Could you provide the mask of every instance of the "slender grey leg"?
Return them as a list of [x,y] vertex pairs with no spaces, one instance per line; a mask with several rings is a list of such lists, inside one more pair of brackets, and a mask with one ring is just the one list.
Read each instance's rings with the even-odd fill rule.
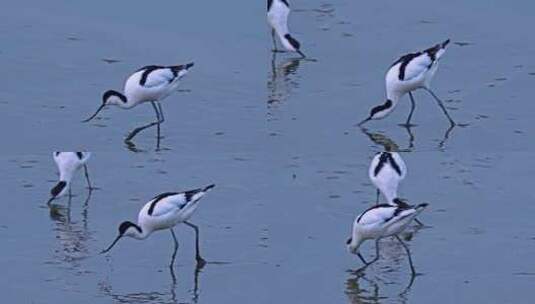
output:
[[169,268],[173,268],[174,263],[176,256],[179,245],[178,241],[177,240],[176,236],[173,229],[171,228],[170,230],[172,234],[174,242],[174,251],[172,257],[171,262],[169,266],[171,267]]
[[93,188],[91,184],[88,172],[88,169],[86,164],[84,164],[84,171],[88,186],[88,189],[91,191]]
[[423,223],[416,218],[414,219],[417,224],[423,227],[424,226],[425,226]]
[[202,258],[200,254],[199,235],[199,230],[198,226],[195,225],[186,221],[186,222],[183,223],[194,229],[195,233],[196,257],[197,265],[203,265],[198,267],[200,267],[204,266],[206,263],[206,261]]
[[159,101],[154,102],[157,104],[160,116],[159,121],[161,123],[163,123],[165,121],[163,111],[161,105]]
[[376,194],[376,205],[379,204],[380,191],[381,190],[377,189]]
[[379,261],[380,256],[379,249],[379,243],[380,239],[377,239],[376,242],[376,257],[367,265],[369,265],[376,262],[378,259]]
[[369,264],[368,263],[360,253],[357,254],[358,256],[365,265]]
[[414,98],[411,91],[410,93],[409,91],[409,95],[411,103],[411,110],[408,117],[407,118],[406,125],[409,126],[412,118],[413,113],[415,109],[415,102]]
[[366,264],[355,272],[359,272],[364,270],[369,266],[374,263],[380,258],[379,251],[379,240],[381,239],[377,239],[376,242],[376,254],[375,258],[371,261],[367,263],[366,262],[362,256],[361,257],[360,252],[358,255],[361,260]]
[[156,113],[157,121],[155,122],[150,123],[146,125],[139,127],[135,129],[129,134],[125,140],[127,142],[134,138],[137,134],[143,130],[156,125],[158,126],[158,136],[159,136],[160,116],[157,108],[154,102],[150,102],[153,107]]
[[277,50],[277,46],[275,34],[275,30],[273,28],[271,34],[272,35],[273,47],[273,51],[276,52]]
[[404,248],[408,256],[410,266],[411,270],[413,276],[417,275],[416,274],[413,264],[411,254],[409,249],[407,245],[400,239],[398,235],[395,235],[395,237],[400,243]]
[[439,106],[440,107],[447,118],[452,126],[454,126],[456,125],[452,118],[450,116],[442,101],[434,94],[434,92],[427,88],[424,88],[437,102]]

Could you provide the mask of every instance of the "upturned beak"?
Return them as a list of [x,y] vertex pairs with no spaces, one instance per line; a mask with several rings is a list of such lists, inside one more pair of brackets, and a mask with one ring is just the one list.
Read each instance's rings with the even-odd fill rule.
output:
[[88,122],[94,118],[105,106],[105,104],[103,103],[92,116],[87,119],[82,121],[83,123]]
[[47,205],[51,205],[49,204],[57,197],[52,197],[47,201]]
[[360,127],[361,126],[367,122],[371,120],[371,117],[369,117],[365,119],[356,125]]
[[112,243],[108,248],[100,252],[100,254],[102,254],[106,253],[111,250],[114,246],[122,237],[122,235],[119,235]]

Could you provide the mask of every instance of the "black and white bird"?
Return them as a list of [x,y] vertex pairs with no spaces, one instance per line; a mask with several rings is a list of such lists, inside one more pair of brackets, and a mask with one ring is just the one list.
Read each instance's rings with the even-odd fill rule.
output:
[[200,256],[199,245],[199,230],[197,226],[187,221],[198,207],[199,200],[210,190],[216,186],[212,184],[203,188],[196,189],[183,192],[169,192],[160,194],[155,197],[145,204],[139,212],[137,224],[129,221],[125,221],[120,224],[118,229],[119,234],[109,247],[100,253],[107,253],[122,237],[130,237],[139,240],[144,240],[155,231],[169,229],[171,232],[174,242],[174,250],[170,266],[173,266],[178,248],[178,242],[173,229],[178,224],[183,223],[194,229],[196,238],[196,258],[197,264],[201,267],[207,262]]
[[267,0],[267,18],[268,22],[272,29],[272,36],[274,48],[273,52],[280,52],[282,51],[277,49],[276,34],[281,42],[284,48],[288,51],[292,52],[296,52],[304,58],[306,57],[302,51],[300,50],[301,46],[298,40],[297,40],[289,33],[288,24],[288,17],[290,10],[288,0]]
[[50,204],[55,199],[63,196],[70,192],[71,184],[74,174],[83,167],[88,187],[91,191],[92,188],[88,173],[87,162],[91,156],[91,152],[53,152],[53,157],[59,172],[59,182],[50,190],[51,197],[46,204]]
[[[413,264],[410,250],[398,235],[405,230],[412,220],[428,206],[427,202],[416,206],[405,205],[403,206],[394,206],[387,204],[382,204],[371,207],[358,216],[355,220],[353,224],[351,237],[346,242],[349,252],[357,255],[365,265],[361,270],[376,262],[379,258],[379,240],[386,237],[392,236],[397,239],[407,252],[410,266],[413,277],[416,273]],[[376,256],[372,261],[367,262],[358,250],[361,245],[366,240],[376,240]]]
[[87,122],[93,119],[106,105],[114,105],[124,109],[130,109],[142,103],[150,102],[156,114],[157,121],[151,123],[134,129],[126,138],[125,141],[129,141],[141,131],[152,126],[157,126],[157,134],[160,139],[160,124],[164,122],[164,117],[160,101],[168,96],[175,91],[179,85],[181,78],[185,76],[194,63],[188,63],[188,64],[172,66],[160,66],[152,65],[143,67],[132,74],[126,81],[123,94],[114,90],[109,90],[104,93],[102,97],[102,103],[95,113],[83,122]]
[[441,58],[444,54],[447,46],[450,41],[449,39],[423,51],[404,55],[392,64],[386,75],[386,99],[385,103],[372,108],[368,117],[359,123],[359,127],[370,120],[382,119],[392,112],[402,97],[408,93],[411,101],[411,109],[405,124],[407,126],[411,126],[410,122],[416,105],[412,93],[413,90],[422,89],[428,92],[435,99],[452,126],[455,126],[455,123],[448,113],[443,103],[433,92],[430,88],[430,83],[436,72]]
[[398,152],[392,152],[384,151],[376,154],[373,158],[369,168],[369,177],[370,179],[377,189],[377,196],[376,203],[379,203],[379,197],[381,192],[386,199],[386,200],[390,205],[397,196],[398,198],[397,191],[399,184],[406,176],[407,172],[407,168],[405,163]]

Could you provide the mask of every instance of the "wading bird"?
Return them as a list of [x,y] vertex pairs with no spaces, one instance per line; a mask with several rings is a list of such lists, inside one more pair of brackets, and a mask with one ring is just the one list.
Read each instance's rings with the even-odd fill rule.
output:
[[387,99],[385,103],[372,108],[368,117],[358,124],[360,126],[371,120],[382,119],[392,112],[402,97],[408,93],[411,101],[411,109],[406,121],[405,126],[411,126],[410,122],[416,105],[413,97],[412,92],[418,89],[424,89],[435,99],[452,126],[455,126],[455,123],[448,113],[443,103],[430,88],[430,83],[438,67],[440,59],[444,54],[447,46],[450,41],[449,39],[423,51],[409,54],[403,56],[393,63],[386,75],[386,94]]
[[267,0],[267,18],[268,22],[272,29],[272,38],[274,47],[273,52],[285,52],[277,49],[276,36],[278,36],[284,48],[288,51],[292,52],[296,52],[304,58],[307,57],[300,51],[300,43],[294,37],[290,35],[288,27],[288,17],[290,10],[288,0]]
[[53,157],[59,171],[60,176],[57,184],[50,190],[51,197],[46,204],[50,204],[55,199],[63,196],[67,193],[70,193],[71,183],[73,176],[79,169],[83,167],[89,190],[92,190],[92,188],[88,173],[87,162],[91,156],[91,152],[53,152]]
[[109,90],[104,93],[102,99],[102,103],[95,113],[83,122],[87,122],[93,119],[106,105],[114,105],[124,109],[130,109],[142,103],[150,102],[156,114],[157,121],[148,124],[134,129],[125,139],[126,143],[130,141],[141,131],[153,126],[157,126],[157,130],[158,140],[160,137],[160,124],[164,122],[164,117],[160,101],[167,97],[177,89],[180,80],[195,63],[189,63],[184,65],[170,66],[146,66],[138,70],[127,79],[124,88],[124,94],[113,90]]
[[196,238],[196,258],[197,264],[202,266],[207,262],[200,256],[199,245],[199,230],[197,226],[187,221],[192,215],[197,208],[199,200],[211,189],[216,186],[213,184],[202,188],[181,192],[170,192],[159,194],[148,202],[144,206],[139,212],[137,224],[127,221],[122,222],[118,227],[119,234],[109,247],[100,253],[107,253],[122,237],[129,237],[140,240],[145,239],[154,232],[159,230],[170,229],[174,242],[174,250],[170,265],[172,269],[179,245],[173,229],[178,224],[183,223],[194,229]]
[[[416,275],[410,251],[407,246],[398,235],[409,225],[411,221],[427,207],[427,202],[416,206],[405,205],[403,206],[394,206],[387,204],[382,204],[371,207],[358,216],[353,223],[352,231],[352,235],[346,242],[349,252],[357,255],[365,265],[359,271],[364,269],[375,262],[379,259],[379,240],[386,237],[393,236],[397,239],[404,248],[407,253],[412,274],[414,276]],[[359,247],[364,241],[373,239],[376,241],[376,257],[368,263],[359,252]]]
[[377,189],[376,203],[378,204],[380,194],[381,192],[389,203],[393,201],[397,196],[397,191],[399,183],[404,179],[407,173],[407,168],[405,163],[398,152],[380,152],[375,155],[370,165],[369,172],[369,177],[370,179]]

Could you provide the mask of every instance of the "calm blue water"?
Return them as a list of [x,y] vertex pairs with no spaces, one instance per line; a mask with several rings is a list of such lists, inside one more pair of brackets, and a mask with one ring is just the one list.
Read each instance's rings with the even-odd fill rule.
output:
[[[291,54],[272,57],[263,1],[160,1],[156,4],[125,1],[75,3],[70,1],[7,1],[0,12],[0,64],[4,69],[0,102],[0,130],[4,143],[0,160],[0,195],[5,202],[0,222],[2,244],[0,290],[5,303],[274,303],[467,303],[529,303],[534,284],[535,223],[530,219],[535,210],[531,179],[535,172],[532,114],[535,110],[530,89],[535,82],[532,35],[534,2],[528,1],[383,1],[366,3],[346,0],[295,1],[290,24],[307,54],[318,61],[294,61]],[[397,144],[410,171],[399,191],[414,203],[426,201],[432,205],[420,218],[431,227],[417,231],[408,243],[419,273],[410,290],[401,295],[410,278],[406,256],[397,243],[384,239],[382,259],[361,278],[347,271],[360,267],[360,261],[346,252],[344,244],[355,216],[370,205],[376,196],[366,174],[372,155],[384,148],[369,138]],[[388,119],[368,124],[368,135],[353,126],[384,98],[384,74],[389,64],[402,54],[427,47],[448,37],[453,41],[435,78],[434,89],[446,102],[454,119],[461,123],[444,139],[448,125],[432,99],[423,92],[416,92],[415,127],[408,131],[398,126],[409,112],[409,102],[403,101]],[[124,240],[106,257],[97,254],[115,237],[118,222],[136,219],[139,208],[157,193],[197,187],[214,182],[218,187],[207,196],[191,221],[200,226],[203,255],[214,263],[195,273],[193,230],[183,225],[176,228],[180,243],[175,283],[167,267],[173,249],[170,232],[158,232],[145,241]],[[144,65],[192,62],[197,64],[181,85],[181,91],[165,100],[162,149],[155,152],[155,130],[148,130],[137,136],[135,153],[121,141],[130,129],[154,119],[151,107],[147,104],[128,111],[110,107],[91,124],[79,123],[98,107],[103,90],[121,89],[126,75]],[[88,200],[82,174],[75,179],[71,207],[51,216],[45,202],[57,176],[51,152],[57,150],[93,150],[88,169],[97,188]],[[364,245],[363,254],[372,256],[375,249],[372,243]],[[67,207],[67,199],[55,202]],[[110,64],[102,59],[119,60]]]

